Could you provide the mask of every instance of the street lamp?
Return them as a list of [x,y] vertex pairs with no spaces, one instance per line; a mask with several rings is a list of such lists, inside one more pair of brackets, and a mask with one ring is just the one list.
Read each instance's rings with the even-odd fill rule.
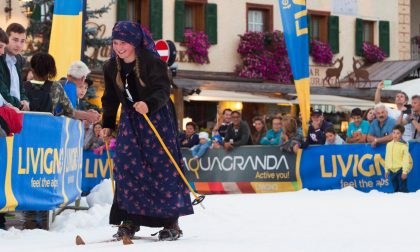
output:
[[35,6],[35,3],[31,0],[19,0],[20,6],[22,10],[22,11],[25,15],[25,16],[29,18],[32,14]]
[[9,20],[11,18],[12,10],[12,5],[11,1],[13,0],[6,0],[6,8],[5,6],[4,11],[6,14],[6,20]]

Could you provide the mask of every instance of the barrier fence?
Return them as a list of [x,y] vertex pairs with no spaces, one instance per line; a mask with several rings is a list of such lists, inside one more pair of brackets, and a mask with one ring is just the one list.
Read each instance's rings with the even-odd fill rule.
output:
[[[182,149],[183,161],[186,167],[186,176],[195,190],[200,193],[254,193],[295,191],[305,188],[312,190],[320,190],[339,189],[346,186],[351,186],[363,192],[374,190],[385,192],[392,192],[392,184],[384,179],[384,170],[385,144],[373,149],[367,144],[347,144],[349,145],[311,146],[296,154],[281,152],[278,146],[243,146],[228,152],[222,149],[209,150],[199,161],[192,158],[190,149]],[[86,194],[104,179],[109,178],[110,164],[106,154],[97,155],[90,151],[82,151],[83,130],[80,122],[66,118],[26,114],[22,133],[14,136],[0,139],[0,212],[19,210],[50,210],[74,201],[82,192]],[[414,164],[412,171],[408,176],[408,188],[411,193],[420,189],[420,142],[410,142],[409,148]],[[165,154],[162,158],[168,158]]]
[[63,117],[54,117],[46,115],[32,114],[25,114],[22,132],[12,137],[0,138],[0,212],[23,210],[51,210],[72,202],[81,195],[82,170],[82,149],[83,135],[82,122]]
[[[380,145],[376,148],[372,149],[369,144],[349,144],[347,145],[311,146],[297,154],[293,154],[281,152],[278,146],[245,146],[237,148],[230,152],[226,152],[222,149],[210,150],[199,160],[193,160],[189,149],[182,149],[183,161],[187,167],[186,176],[192,186],[197,192],[206,194],[213,193],[254,193],[296,191],[304,188],[312,190],[321,190],[340,189],[347,186],[351,186],[366,193],[373,189],[383,192],[393,192],[392,185],[384,178],[385,150],[386,145]],[[83,180],[83,190],[92,188],[104,178],[109,177],[109,166],[105,154],[101,156],[85,151],[84,160],[85,166]],[[409,149],[413,159],[414,166],[408,177],[408,188],[411,193],[420,189],[420,142],[410,142]]]

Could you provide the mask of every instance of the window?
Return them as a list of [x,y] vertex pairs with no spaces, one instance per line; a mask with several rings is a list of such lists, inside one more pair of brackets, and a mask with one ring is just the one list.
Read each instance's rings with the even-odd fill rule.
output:
[[192,2],[186,1],[185,4],[185,28],[184,28],[186,32],[190,31],[199,32],[205,32],[205,1],[202,1],[202,3],[196,1]]
[[133,22],[137,22],[141,24],[145,27],[149,28],[149,1],[147,0],[128,0],[127,5],[127,20],[129,20]]
[[147,28],[152,33],[155,40],[162,38],[162,24],[163,0],[117,0],[117,21],[128,20],[142,24],[142,26]]
[[317,11],[311,11],[310,9],[309,14],[309,24],[310,36],[310,40],[317,40],[326,43],[328,43],[328,19],[330,15],[330,13],[329,12]]
[[[375,39],[375,35],[374,31],[376,22],[371,20],[365,20],[356,18],[356,37],[355,35],[356,43],[356,55],[361,56],[363,55],[362,46],[363,48],[363,43],[367,43],[374,44]],[[383,50],[389,51],[389,22],[383,23],[379,22],[379,42],[382,43]]]
[[269,32],[273,31],[273,6],[271,5],[266,5],[247,3],[247,31],[250,32]]
[[363,20],[363,42],[368,42],[366,43],[374,44],[374,21],[369,21]]
[[207,0],[175,0],[175,29],[174,40],[177,42],[184,42],[184,34],[190,32],[205,32],[208,36],[209,42],[212,44],[217,44],[217,4],[211,3],[207,3]]
[[249,10],[248,13],[248,31],[257,32],[263,32],[264,30],[264,12],[260,10]]

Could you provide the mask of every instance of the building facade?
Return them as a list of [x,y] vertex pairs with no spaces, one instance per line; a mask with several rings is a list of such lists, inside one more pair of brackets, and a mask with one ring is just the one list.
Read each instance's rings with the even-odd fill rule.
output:
[[[279,9],[279,2],[275,0],[236,0],[232,1],[218,0],[117,0],[111,11],[100,19],[91,21],[99,25],[103,25],[105,30],[102,36],[109,36],[113,25],[116,20],[126,20],[139,21],[152,32],[155,39],[162,39],[174,41],[178,51],[177,61],[179,70],[214,72],[234,72],[241,59],[237,52],[240,36],[249,31],[265,31],[282,30],[282,26]],[[343,57],[340,79],[353,71],[353,57],[360,58],[362,43],[366,42],[379,46],[387,55],[386,60],[406,60],[411,58],[413,37],[418,36],[420,20],[416,15],[412,15],[419,7],[417,1],[403,0],[391,0],[387,1],[375,0],[323,0],[307,2],[310,32],[311,39],[317,40],[328,43],[334,53],[334,60]],[[190,61],[185,53],[187,47],[182,43],[184,33],[190,31],[202,31],[208,34],[211,45],[208,51],[210,60],[205,64],[198,64]],[[321,83],[327,69],[331,67],[311,63],[312,86],[325,85]],[[99,7],[102,3],[93,0],[89,5]],[[105,50],[109,53],[103,53],[99,57],[106,58],[111,50]],[[338,63],[333,67],[340,67]]]
[[[265,31],[282,30],[278,0],[235,0],[231,1],[221,0],[116,0],[110,11],[97,20],[89,20],[88,25],[101,27],[98,36],[103,37],[109,37],[114,23],[118,20],[126,20],[139,21],[152,32],[155,38],[175,41],[179,53],[177,59],[180,69],[186,70],[216,72],[234,72],[236,66],[242,62],[237,51],[240,36],[248,31]],[[311,38],[329,43],[334,53],[334,58],[344,57],[341,77],[352,71],[352,58],[360,56],[361,42],[367,42],[380,46],[388,56],[386,60],[409,60],[414,51],[412,45],[420,33],[420,17],[414,14],[420,12],[420,1],[410,0],[320,0],[307,2],[311,34]],[[186,47],[182,44],[184,31],[202,31],[208,34],[211,45],[209,52],[209,62],[202,65],[189,61],[185,54]],[[0,2],[0,27],[5,28],[10,22],[17,22],[27,25],[28,21],[22,3],[29,0],[6,0]],[[111,0],[93,1],[87,0],[88,7],[92,9],[102,7]],[[98,57],[104,59],[110,55],[110,48],[102,49]]]

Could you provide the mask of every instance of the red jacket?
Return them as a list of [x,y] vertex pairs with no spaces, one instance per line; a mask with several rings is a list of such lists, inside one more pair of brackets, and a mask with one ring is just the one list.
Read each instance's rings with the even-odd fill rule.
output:
[[1,108],[0,106],[0,120],[3,120],[6,124],[6,129],[4,129],[8,135],[12,135],[16,133],[20,133],[22,129],[23,121],[23,113],[19,113],[15,111],[15,110],[11,108],[6,106],[2,106]]

